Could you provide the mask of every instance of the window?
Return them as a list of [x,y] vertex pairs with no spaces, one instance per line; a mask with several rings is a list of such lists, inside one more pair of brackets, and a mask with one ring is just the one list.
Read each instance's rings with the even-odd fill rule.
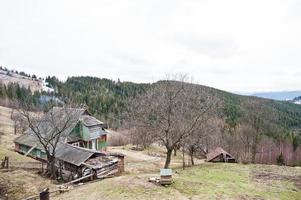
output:
[[39,159],[41,156],[41,151],[37,149],[36,151],[36,155]]
[[97,140],[92,140],[92,149],[95,150],[97,149],[97,145],[96,147],[97,143]]
[[79,142],[75,142],[77,143],[72,143],[72,146],[79,147]]

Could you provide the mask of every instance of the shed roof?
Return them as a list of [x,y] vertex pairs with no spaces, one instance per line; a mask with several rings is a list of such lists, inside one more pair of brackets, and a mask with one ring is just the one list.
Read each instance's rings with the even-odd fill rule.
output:
[[235,158],[233,156],[220,147],[217,147],[216,149],[210,152],[206,155],[207,159],[205,160],[210,161],[214,159],[220,155],[222,154],[223,155],[227,156],[231,158]]
[[75,165],[78,166],[79,166],[84,162],[89,159],[92,155],[97,154],[102,155],[100,154],[102,153],[91,150],[83,148],[73,146],[69,144],[65,143],[59,142],[56,150],[55,157],[56,158]]

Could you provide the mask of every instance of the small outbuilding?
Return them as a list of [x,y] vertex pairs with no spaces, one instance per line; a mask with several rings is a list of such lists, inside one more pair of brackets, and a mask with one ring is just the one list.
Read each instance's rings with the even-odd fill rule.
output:
[[227,152],[223,149],[220,147],[218,147],[214,150],[209,152],[206,156],[207,157],[206,161],[209,162],[224,162],[235,163],[236,161],[235,159],[231,154]]
[[160,169],[160,184],[163,185],[168,185],[172,184],[172,170],[170,169]]

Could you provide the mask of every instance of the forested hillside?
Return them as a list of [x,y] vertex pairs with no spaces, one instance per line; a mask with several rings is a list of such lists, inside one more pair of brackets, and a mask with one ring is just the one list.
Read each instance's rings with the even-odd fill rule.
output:
[[[9,99],[15,101],[22,101],[24,98],[31,97],[33,104],[38,105],[40,95],[54,95],[64,101],[72,101],[73,103],[86,105],[92,114],[116,128],[121,126],[125,120],[122,115],[126,112],[126,106],[129,99],[134,100],[136,96],[145,92],[148,88],[160,82],[149,84],[139,84],[128,82],[123,82],[93,77],[73,77],[69,78],[64,82],[59,81],[56,77],[47,77],[46,80],[51,87],[55,89],[55,94],[50,94],[35,92],[33,95],[28,88],[21,87],[17,84],[0,85],[0,95],[1,99]],[[218,98],[222,105],[218,110],[217,118],[221,119],[225,124],[234,129],[243,125],[256,126],[255,122],[263,128],[262,132],[266,135],[277,140],[285,138],[289,140],[297,147],[301,141],[301,106],[288,102],[271,100],[248,96],[241,96],[205,86],[199,85],[199,89],[205,91],[204,95],[210,95]]]
[[68,78],[66,82],[63,83],[58,81],[55,77],[49,77],[45,80],[49,80],[51,86],[57,90],[57,95],[62,99],[70,101],[77,104],[82,104],[87,105],[91,113],[101,119],[105,121],[111,125],[116,127],[121,125],[122,121],[123,120],[121,116],[125,111],[125,104],[128,98],[133,98],[146,90],[149,84],[138,84],[129,82],[125,82],[115,81],[107,79],[102,79],[94,77],[74,77]]
[[[121,115],[125,110],[125,104],[128,99],[133,99],[138,95],[144,92],[147,88],[152,86],[152,84],[140,84],[129,82],[123,82],[93,77],[74,77],[68,78],[66,82],[61,82],[55,77],[47,77],[46,80],[50,86],[56,90],[56,94],[47,94],[50,95],[54,95],[65,101],[71,101],[74,103],[86,105],[93,114],[96,115],[104,120],[112,121],[121,120]],[[220,117],[227,117],[229,115],[236,120],[247,120],[252,115],[256,113],[260,113],[260,116],[268,125],[280,127],[286,130],[297,130],[301,129],[301,106],[289,102],[264,99],[250,96],[243,96],[234,94],[205,86],[199,85],[200,89],[205,90],[207,95],[213,95],[221,101],[224,109],[220,109]],[[33,96],[33,102],[37,103],[38,96],[45,95],[45,92],[42,94],[38,92],[31,94],[28,88],[21,87],[17,84],[9,84],[8,86],[0,85],[0,96],[14,100],[21,100],[25,98],[25,96]]]

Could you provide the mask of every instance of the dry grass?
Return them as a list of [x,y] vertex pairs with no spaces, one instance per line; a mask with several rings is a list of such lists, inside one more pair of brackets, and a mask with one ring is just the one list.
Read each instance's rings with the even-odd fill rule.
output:
[[[121,153],[125,155],[125,169],[127,173],[132,174],[138,174],[154,172],[158,172],[160,168],[164,166],[166,154],[164,147],[153,146],[148,149],[143,151],[139,151],[131,150],[132,145],[126,145],[128,146],[114,147],[110,147],[109,146],[108,151]],[[181,168],[183,163],[181,152],[180,153],[179,151],[177,156],[172,156],[171,167],[172,168]],[[199,164],[205,162],[202,160],[195,159],[196,164]],[[185,155],[186,158],[185,161],[188,165],[189,162],[188,159],[188,155]]]
[[[153,174],[126,175],[93,183],[89,183],[67,193],[53,197],[53,199],[60,200],[87,199],[93,200],[100,199],[181,199],[246,199],[297,200],[301,199],[301,191],[295,183],[293,177],[299,177],[301,174],[301,169],[297,168],[261,165],[243,165],[239,164],[209,163],[205,163],[200,165],[182,170],[174,170],[174,184],[168,187],[159,186],[148,182],[148,177],[158,176],[158,173]],[[260,173],[272,170],[276,179],[264,180],[256,178],[255,173]],[[278,179],[284,175],[289,177]]]
[[[180,199],[288,199],[301,199],[301,168],[284,167],[264,165],[256,165],[222,164],[203,163],[197,166],[181,170],[182,162],[182,156],[180,151],[177,156],[173,156],[171,165],[174,170],[174,184],[168,187],[159,186],[148,182],[148,177],[158,176],[159,170],[164,164],[165,158],[165,152],[164,148],[156,146],[150,148],[144,151],[137,151],[131,150],[131,146],[124,146],[122,147],[109,147],[108,150],[114,152],[120,152],[126,155],[125,160],[125,165],[126,173],[122,176],[83,185],[63,194],[51,197],[51,199],[63,200],[86,199],[92,200],[101,199],[171,199],[175,200]],[[42,177],[34,171],[14,170],[15,171],[0,170],[0,194],[6,191],[9,195],[9,199],[20,199],[28,196],[35,195],[45,187],[56,188],[55,184],[49,180]],[[12,122],[10,119],[10,109],[0,107],[0,131],[2,131],[0,146],[0,155],[8,155],[12,158],[18,160],[28,160],[32,161],[32,159],[22,156],[12,151],[13,147],[13,139],[17,136],[13,135]],[[202,163],[202,160],[197,160],[198,163]],[[186,160],[190,159],[185,154]]]
[[[20,199],[28,196],[37,194],[42,189],[46,187],[54,188],[55,186],[52,182],[45,178],[41,176],[34,171],[16,170],[12,170],[0,169],[0,200],[2,195],[5,193],[8,194],[8,199]],[[28,161],[32,162],[36,160],[24,156],[14,152],[14,145],[13,141],[18,135],[14,135],[13,122],[10,118],[11,109],[0,106],[0,159],[3,159],[4,156],[9,156],[10,160],[15,161]]]
[[56,188],[55,184],[50,180],[46,178],[44,178],[39,174],[35,171],[15,170],[11,170],[1,169],[0,172],[0,186],[5,187],[6,187],[6,191],[5,191],[8,195],[9,199],[22,199],[30,196],[39,194],[39,192],[48,187],[52,190]]

